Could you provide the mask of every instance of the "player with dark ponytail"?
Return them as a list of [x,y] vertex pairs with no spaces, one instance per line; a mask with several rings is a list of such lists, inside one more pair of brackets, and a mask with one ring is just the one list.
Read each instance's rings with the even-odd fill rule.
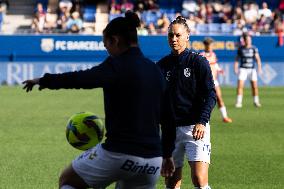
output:
[[[106,27],[103,32],[103,36],[104,44],[110,56],[105,59],[103,63],[90,69],[83,71],[70,72],[59,74],[46,74],[42,77],[31,80],[24,81],[24,88],[28,92],[32,90],[34,85],[38,84],[40,89],[48,88],[49,89],[78,89],[82,88],[86,89],[102,87],[104,92],[105,121],[106,129],[106,137],[105,142],[94,147],[85,152],[74,160],[71,165],[66,168],[60,176],[59,185],[59,189],[90,188],[105,188],[116,181],[116,189],[154,189],[159,177],[160,173],[164,176],[171,176],[174,170],[174,165],[171,156],[172,150],[174,149],[175,131],[170,110],[163,102],[168,100],[166,94],[166,83],[160,70],[156,64],[145,57],[138,46],[138,40],[136,28],[140,22],[138,16],[132,12],[127,12],[124,17],[119,17],[112,20]],[[162,141],[160,138],[160,123],[162,127]],[[165,163],[161,164],[163,159]]]

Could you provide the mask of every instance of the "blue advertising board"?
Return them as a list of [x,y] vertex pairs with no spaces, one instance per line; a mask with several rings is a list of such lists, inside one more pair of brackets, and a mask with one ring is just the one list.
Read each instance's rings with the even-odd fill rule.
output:
[[[6,83],[10,85],[21,84],[24,80],[42,76],[45,73],[62,73],[68,71],[82,70],[98,65],[99,62],[56,62],[8,62],[0,64],[0,80],[1,84]],[[259,86],[284,86],[284,63],[277,63],[263,62],[263,72],[259,76]],[[237,83],[237,77],[234,73],[233,68],[233,63],[227,63],[220,63],[220,67],[224,70],[224,74],[219,76],[219,80],[221,85],[226,86],[235,86]]]
[[[0,82],[10,84],[19,84],[24,80],[41,76],[45,73],[59,73],[90,68],[104,60],[108,55],[104,46],[101,36],[64,35],[19,35],[17,36],[0,36]],[[261,57],[263,65],[263,72],[259,77],[259,86],[267,85],[274,86],[284,86],[284,47],[277,46],[278,39],[277,36],[263,36],[261,37],[253,37],[253,44],[258,47]],[[210,36],[214,39],[213,48],[217,55],[220,66],[225,70],[225,74],[219,77],[221,85],[235,86],[237,78],[233,71],[233,63],[239,43],[239,37],[235,36]],[[167,36],[140,36],[139,43],[141,48],[146,57],[156,61],[170,52],[167,42]],[[205,36],[191,36],[190,41],[190,47],[196,51],[202,51],[204,47],[202,42]]]
[[[102,36],[80,35],[13,35],[2,36],[0,38],[0,61],[70,61],[79,61],[83,62],[90,61],[101,61],[108,55],[103,45]],[[263,61],[283,62],[284,58],[284,46],[280,47],[278,45],[278,36],[262,36],[260,37],[253,37],[253,44],[258,47],[261,57]],[[141,36],[139,40],[140,46],[146,56],[153,60],[157,60],[170,52],[167,42],[167,36]],[[220,62],[233,61],[239,44],[239,36],[211,36],[214,40],[213,47]],[[202,42],[205,36],[190,36],[190,44],[191,48],[197,51],[202,51],[204,47]]]

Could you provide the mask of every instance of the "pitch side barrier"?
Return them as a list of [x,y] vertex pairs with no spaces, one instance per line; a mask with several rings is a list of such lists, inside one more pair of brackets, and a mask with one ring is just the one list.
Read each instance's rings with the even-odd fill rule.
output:
[[[59,73],[89,68],[103,61],[107,55],[107,53],[103,45],[102,36],[82,35],[0,35],[0,82],[10,84],[20,84],[23,80],[39,76],[46,72],[53,73]],[[253,37],[253,44],[258,47],[263,64],[263,73],[260,77],[259,85],[284,86],[284,46],[278,46],[278,36],[262,36],[260,37]],[[225,75],[219,77],[221,85],[235,86],[237,79],[233,71],[233,63],[239,43],[239,36],[211,36],[214,40],[213,47],[217,55],[221,67],[225,70]],[[141,36],[139,42],[143,52],[149,58],[156,61],[170,52],[167,42],[167,36]],[[202,51],[204,47],[202,42],[205,36],[190,36],[190,47],[196,51]]]

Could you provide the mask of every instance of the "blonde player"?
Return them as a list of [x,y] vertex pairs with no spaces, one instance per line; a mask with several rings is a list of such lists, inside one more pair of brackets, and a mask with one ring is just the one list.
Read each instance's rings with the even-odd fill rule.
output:
[[215,86],[218,107],[220,111],[222,116],[223,122],[227,123],[231,123],[232,121],[232,119],[228,117],[227,111],[222,97],[221,89],[219,83],[217,79],[218,73],[222,73],[223,71],[219,66],[217,62],[217,57],[215,53],[214,53],[212,49],[212,45],[213,39],[211,38],[205,38],[203,42],[205,49],[205,51],[201,52],[201,56],[202,55],[207,58],[208,62],[209,62],[213,77]]

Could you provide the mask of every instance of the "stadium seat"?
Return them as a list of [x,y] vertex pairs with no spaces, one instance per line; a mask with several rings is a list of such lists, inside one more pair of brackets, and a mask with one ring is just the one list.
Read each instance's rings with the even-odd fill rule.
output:
[[175,13],[175,9],[173,8],[160,8],[159,11],[160,12],[163,14],[166,13],[166,14],[171,13]]
[[221,25],[217,23],[209,23],[208,26],[208,30],[210,34],[217,34],[221,32]]
[[143,21],[147,24],[145,25],[149,25],[151,23],[156,23],[158,19],[158,14],[157,16],[156,11],[144,11],[141,16]]
[[197,32],[201,34],[208,34],[208,25],[206,24],[197,24],[196,27]]
[[122,14],[114,14],[110,13],[109,15],[109,19],[108,20],[110,21],[118,17],[122,17],[124,15]]
[[231,34],[233,31],[233,25],[231,24],[222,23],[221,26],[221,31],[222,33]]
[[95,6],[86,6],[84,9],[83,16],[83,20],[87,22],[95,22],[96,8]]
[[[183,0],[161,0],[163,1],[159,1],[160,10],[164,11],[162,10],[166,9],[164,10],[173,10],[172,14],[173,13],[177,12],[181,12],[182,8],[182,4]],[[170,12],[165,12],[168,13]]]

